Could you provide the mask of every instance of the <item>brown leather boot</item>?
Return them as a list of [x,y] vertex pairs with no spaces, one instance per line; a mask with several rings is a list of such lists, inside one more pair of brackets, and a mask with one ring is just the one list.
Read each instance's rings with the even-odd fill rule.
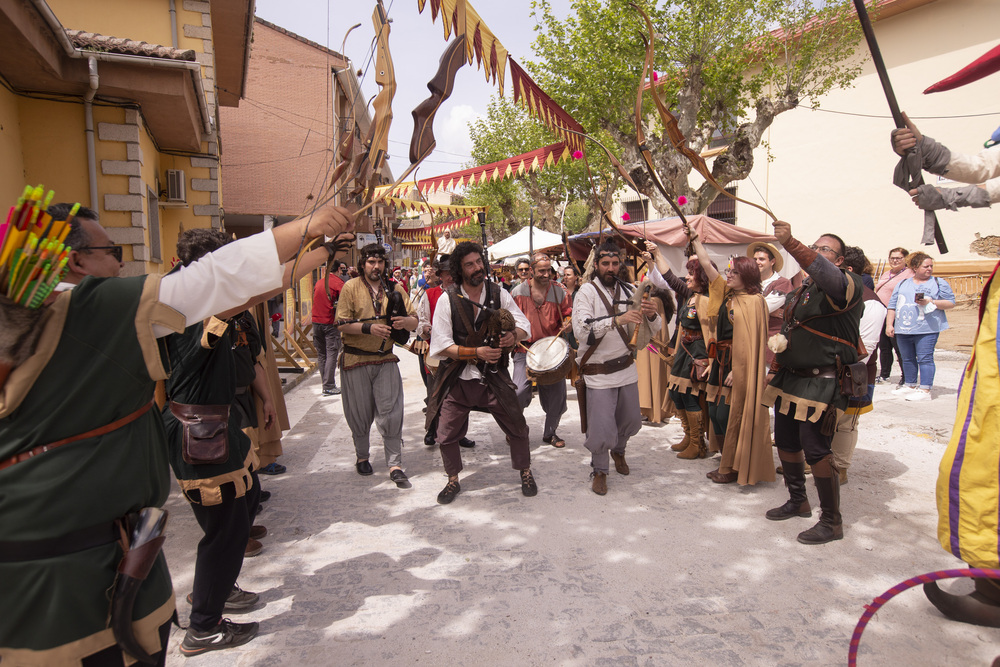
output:
[[630,475],[630,470],[626,461],[624,453],[619,453],[612,450],[610,453],[611,458],[613,459],[616,471],[617,472],[622,475]]
[[814,465],[812,471],[820,501],[821,514],[820,521],[810,529],[799,534],[797,539],[800,543],[812,545],[823,544],[844,538],[842,519],[840,511],[840,495],[839,474],[835,466],[832,454],[826,456]]
[[595,494],[602,495],[606,495],[607,491],[607,473],[595,471],[591,473],[592,483],[592,490]]
[[690,440],[688,447],[676,455],[682,459],[691,459],[706,458],[707,454],[707,444],[705,441],[703,433],[703,416],[701,412],[686,412]]
[[784,520],[794,517],[811,517],[811,509],[806,492],[804,468],[805,467],[804,456],[802,452],[791,453],[778,449],[779,458],[782,462],[781,468],[785,484],[789,491],[789,499],[781,506],[768,510],[765,515],[767,519],[777,521]]
[[682,409],[678,411],[677,416],[681,421],[684,432],[684,438],[679,442],[671,446],[672,451],[684,451],[689,446],[690,440],[690,428],[687,417],[688,412]]

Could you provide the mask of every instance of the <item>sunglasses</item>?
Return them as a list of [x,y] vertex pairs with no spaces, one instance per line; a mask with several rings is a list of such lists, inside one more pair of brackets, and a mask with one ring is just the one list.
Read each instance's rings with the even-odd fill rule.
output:
[[76,249],[77,251],[92,250],[106,250],[119,262],[123,262],[123,248],[119,245],[111,245],[107,246],[90,246]]

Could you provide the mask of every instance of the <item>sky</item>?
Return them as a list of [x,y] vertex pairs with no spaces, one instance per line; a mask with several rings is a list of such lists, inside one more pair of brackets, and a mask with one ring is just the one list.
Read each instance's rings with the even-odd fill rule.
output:
[[[418,12],[417,0],[383,0],[391,22],[389,45],[395,69],[397,88],[392,107],[394,116],[390,131],[388,163],[395,179],[409,166],[408,151],[413,125],[410,111],[430,95],[426,84],[437,71],[439,59],[446,47],[440,14],[432,23],[429,1],[422,14]],[[355,69],[367,67],[375,32],[371,18],[375,5],[373,0],[256,0],[256,15],[289,31],[340,52],[345,33],[353,24],[362,23],[348,37],[343,53],[353,61]],[[437,148],[421,165],[417,174],[422,179],[463,169],[471,163],[468,123],[485,116],[491,97],[497,93],[497,84],[486,82],[484,73],[472,64],[459,69],[453,94],[438,111],[433,127]],[[534,39],[534,20],[531,16],[531,0],[479,0],[473,7],[514,59],[523,64],[531,55],[531,43]],[[379,91],[370,66],[361,86],[369,99]],[[553,11],[562,18],[569,12],[571,0],[552,0]],[[508,75],[505,94],[511,94]]]

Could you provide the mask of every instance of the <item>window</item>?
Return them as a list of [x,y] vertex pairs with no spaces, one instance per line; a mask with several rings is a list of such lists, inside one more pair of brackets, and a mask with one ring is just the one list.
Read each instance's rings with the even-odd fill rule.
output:
[[[730,224],[736,225],[736,201],[721,194],[711,203],[706,212],[708,216]],[[725,188],[726,192],[735,196],[737,192],[736,186],[730,186]]]
[[147,187],[148,219],[150,261],[162,263],[161,236],[160,231],[158,198],[155,192],[151,189]]
[[648,220],[648,200],[640,200],[638,201],[631,201],[623,202],[625,211],[629,217],[629,222],[639,222]]

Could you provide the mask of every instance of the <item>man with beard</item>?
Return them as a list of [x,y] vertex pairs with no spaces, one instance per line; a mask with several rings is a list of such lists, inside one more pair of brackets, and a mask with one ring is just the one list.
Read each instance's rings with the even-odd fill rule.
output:
[[574,334],[580,343],[580,371],[586,382],[585,393],[582,397],[586,422],[586,448],[591,452],[592,490],[599,495],[606,495],[610,453],[619,474],[628,475],[630,471],[625,459],[627,440],[641,429],[641,422],[638,385],[638,373],[629,344],[632,332],[646,318],[652,331],[659,331],[661,323],[654,304],[645,298],[638,310],[619,311],[616,305],[628,299],[629,295],[618,278],[622,263],[619,248],[613,242],[605,241],[595,249],[594,276],[579,289],[574,304],[572,318]]
[[[533,259],[532,276],[512,290],[511,295],[519,308],[527,317],[531,327],[532,336],[528,342],[532,343],[543,338],[559,335],[562,330],[563,320],[570,317],[573,309],[567,290],[553,280],[551,261],[547,255],[537,253]],[[542,441],[557,448],[565,448],[565,441],[556,434],[561,416],[566,410],[567,386],[565,380],[550,384],[538,385],[538,391],[541,404],[546,416]],[[532,398],[532,386],[527,374],[527,353],[521,348],[513,353],[514,365],[513,379],[517,389],[517,396],[522,410],[530,405]]]
[[[431,337],[431,325],[437,304],[442,294],[453,289],[454,281],[451,271],[450,255],[439,255],[436,264],[436,285],[427,289],[425,296],[418,309],[419,329],[423,338],[429,342]],[[432,446],[436,444],[437,424],[437,418],[431,422],[425,434],[424,441],[425,445]],[[459,440],[459,446],[467,448],[475,447],[476,442],[463,435]],[[428,382],[428,402],[433,388],[433,382]],[[428,373],[428,377],[433,379],[433,371]],[[434,362],[436,368],[436,358]]]
[[[357,457],[356,468],[360,475],[371,475],[374,471],[369,461],[371,428],[373,420],[383,439],[386,463],[390,470],[390,479],[400,488],[412,487],[401,465],[403,406],[402,380],[398,367],[399,358],[392,352],[393,342],[390,336],[392,329],[416,330],[418,321],[405,289],[398,283],[382,280],[385,269],[385,248],[373,243],[361,248],[358,269],[361,275],[348,281],[342,289],[337,308],[337,322],[368,320],[339,325],[344,340],[341,361],[341,382],[343,391],[344,413],[351,430]],[[405,304],[406,316],[393,316],[390,321],[375,318],[386,313],[389,307],[389,296],[383,286],[395,291]]]
[[[471,242],[462,242],[451,256],[451,273],[457,287],[437,302],[433,320],[429,355],[443,360],[436,374],[427,414],[427,428],[438,418],[437,434],[448,482],[438,496],[439,504],[449,504],[460,491],[458,475],[463,468],[459,440],[466,434],[469,410],[483,407],[490,412],[505,435],[511,452],[512,467],[520,472],[522,494],[529,497],[537,494],[537,486],[531,473],[528,428],[517,402],[516,389],[508,374],[506,353],[499,348],[510,348],[530,335],[530,325],[509,294],[493,282],[484,283],[486,274],[482,246]],[[514,329],[501,331],[500,319],[513,318]],[[499,347],[491,347],[487,339],[496,336]]]

